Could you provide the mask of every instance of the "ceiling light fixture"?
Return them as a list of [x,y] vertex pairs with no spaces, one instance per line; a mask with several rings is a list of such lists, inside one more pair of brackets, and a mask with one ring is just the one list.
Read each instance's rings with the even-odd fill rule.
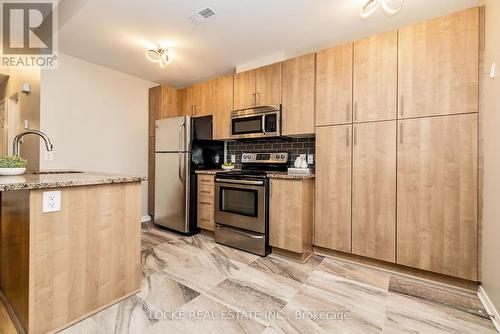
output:
[[[368,0],[362,8],[361,7],[360,14],[361,18],[366,19],[373,15],[375,13],[379,6],[381,6],[385,14],[391,16],[397,14],[402,8],[407,0]],[[391,5],[392,2],[399,2],[398,6]]]
[[147,59],[155,63],[159,63],[159,64],[161,68],[165,68],[172,60],[172,55],[170,51],[158,45],[156,49],[152,49],[146,50],[145,54]]

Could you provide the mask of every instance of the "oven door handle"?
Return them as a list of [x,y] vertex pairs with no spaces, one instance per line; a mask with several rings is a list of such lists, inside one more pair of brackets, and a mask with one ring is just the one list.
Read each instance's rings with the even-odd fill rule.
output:
[[264,185],[264,181],[260,181],[242,180],[226,179],[216,178],[215,181],[218,182],[232,184],[251,185]]
[[262,239],[266,236],[262,235],[254,235],[237,229],[231,228],[227,228],[221,225],[216,225],[216,229],[218,230],[223,229],[228,229],[233,233],[239,234],[241,235],[255,239]]

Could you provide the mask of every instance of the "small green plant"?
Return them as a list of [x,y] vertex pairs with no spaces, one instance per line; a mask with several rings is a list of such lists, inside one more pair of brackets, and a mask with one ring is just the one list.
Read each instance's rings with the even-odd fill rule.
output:
[[14,156],[8,156],[0,158],[0,168],[25,168],[27,165],[27,160]]

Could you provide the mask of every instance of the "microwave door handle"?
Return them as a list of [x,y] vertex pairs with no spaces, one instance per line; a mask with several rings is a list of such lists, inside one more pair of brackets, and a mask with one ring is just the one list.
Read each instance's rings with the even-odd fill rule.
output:
[[267,135],[266,128],[265,124],[266,116],[264,113],[262,116],[262,124],[261,129],[263,134],[266,135]]

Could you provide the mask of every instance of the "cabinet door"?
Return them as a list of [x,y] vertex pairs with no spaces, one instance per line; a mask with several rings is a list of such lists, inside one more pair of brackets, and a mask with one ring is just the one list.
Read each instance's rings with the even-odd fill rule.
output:
[[178,98],[179,110],[179,114],[183,116],[192,116],[193,114],[192,92],[192,87],[186,87],[188,88],[180,89],[178,91]]
[[283,89],[282,102],[283,108],[282,119],[283,135],[293,135],[312,134],[315,132],[314,123],[314,119],[315,63],[315,54],[308,54],[303,56],[290,59],[283,63]]
[[395,262],[396,238],[396,127],[396,121],[365,123],[353,125],[353,182],[352,225],[352,252],[359,255],[391,262]]
[[168,86],[162,85],[162,114],[161,118],[166,118],[179,116],[178,102],[177,89]]
[[374,36],[354,43],[354,62],[353,99],[354,103],[353,118],[354,122],[376,121],[383,120],[391,120],[396,119],[397,113],[396,109],[397,93],[397,31],[394,31]]
[[269,242],[271,246],[297,253],[302,253],[311,250],[312,236],[313,198],[313,188],[312,179],[300,180],[278,179],[270,179],[270,191]]
[[149,136],[155,136],[155,132],[156,130],[155,125],[155,121],[161,118],[162,108],[162,91],[161,86],[156,86],[149,89],[148,107],[149,113]]
[[345,252],[351,252],[351,139],[352,125],[347,125],[316,128],[316,178],[315,207],[315,245]]
[[277,105],[281,104],[282,73],[282,62],[273,64],[261,67],[255,70],[256,74],[256,106]]
[[255,70],[250,70],[252,71],[247,71],[238,73],[234,75],[234,109],[236,110],[254,107],[256,100],[255,92],[256,86],[256,81]]
[[352,86],[353,44],[351,43],[321,51],[317,53],[316,76],[316,126],[332,125],[337,124],[344,124],[352,121]]
[[195,84],[193,87],[192,96],[194,108],[194,115],[197,116],[212,115],[212,81],[208,81],[201,83]]
[[213,115],[214,139],[220,140],[223,139],[229,139],[230,135],[231,119],[231,112],[233,109],[233,75],[227,75],[213,80],[213,103],[212,107]]
[[477,148],[477,114],[466,114],[449,116],[404,120],[399,121],[397,208],[397,263],[422,269],[471,280],[477,280]]
[[399,30],[399,59],[398,63],[399,73],[399,118],[405,118],[474,112],[478,112],[478,78],[479,58],[478,54],[479,46],[479,8],[472,9],[404,28]]

